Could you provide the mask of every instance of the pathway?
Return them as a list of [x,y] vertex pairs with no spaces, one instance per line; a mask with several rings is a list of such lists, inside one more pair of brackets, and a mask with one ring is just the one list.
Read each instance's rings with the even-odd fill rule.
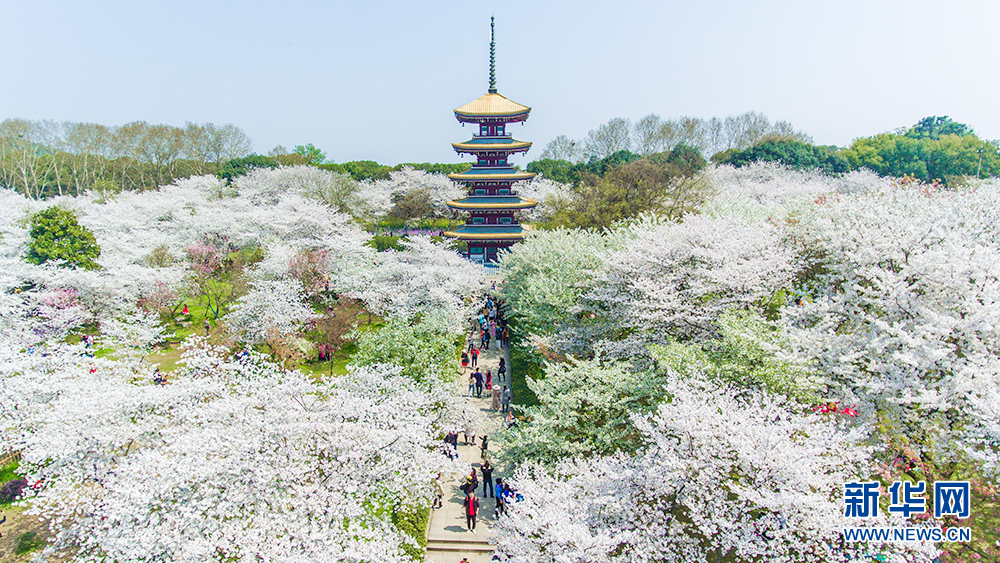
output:
[[[495,499],[483,497],[482,482],[475,494],[480,498],[481,506],[475,534],[468,533],[462,500],[464,496],[458,487],[464,482],[466,474],[443,477],[445,496],[442,509],[432,511],[428,528],[428,539],[425,563],[458,563],[465,557],[472,563],[489,563],[492,555],[492,548],[489,542],[491,526],[495,519]],[[483,374],[489,369],[494,375],[494,383],[510,385],[510,359],[508,350],[497,351],[495,340],[490,351],[480,355],[479,366]],[[481,460],[479,445],[481,437],[477,437],[477,445],[463,445],[461,439],[465,435],[460,433],[458,450],[463,455],[462,459],[470,461],[478,474]],[[484,388],[483,399],[465,398],[469,403],[482,410],[491,421],[495,420],[499,424],[505,415],[501,413],[495,413],[491,408],[492,395],[488,397]],[[464,397],[468,395],[468,379],[470,370],[459,376],[455,391]],[[501,357],[505,358],[508,371],[505,381],[499,381],[495,375]],[[498,469],[494,471],[494,480],[503,476]]]

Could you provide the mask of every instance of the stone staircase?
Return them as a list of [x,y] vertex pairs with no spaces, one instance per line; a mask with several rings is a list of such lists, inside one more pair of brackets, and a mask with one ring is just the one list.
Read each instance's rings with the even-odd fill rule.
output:
[[[464,558],[468,558],[470,563],[489,563],[491,559],[493,548],[488,541],[473,534],[468,534],[469,538],[428,538],[427,549],[425,559],[425,563],[458,563]],[[487,531],[485,529],[479,532],[484,535]]]

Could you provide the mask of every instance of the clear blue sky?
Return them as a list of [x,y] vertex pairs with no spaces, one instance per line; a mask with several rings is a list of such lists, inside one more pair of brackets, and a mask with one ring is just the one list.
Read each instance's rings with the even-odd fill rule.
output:
[[315,144],[337,162],[369,158],[387,164],[409,161],[459,162],[449,143],[466,139],[473,132],[456,122],[451,111],[486,92],[488,77],[489,16],[496,15],[499,93],[533,108],[529,122],[512,130],[518,138],[536,142],[524,162],[537,158],[545,144],[560,133],[578,139],[612,117],[640,118],[645,115],[723,117],[753,110],[788,121],[821,144],[847,145],[854,138],[905,127],[928,115],[946,115],[972,126],[985,139],[1000,139],[999,2],[906,0],[826,1],[799,0],[614,2],[584,0],[572,2],[398,1],[331,2],[288,0],[280,2],[236,1],[105,2],[1,0],[3,29],[0,62],[0,120],[14,117],[121,124],[136,120],[182,126],[187,121],[237,124],[252,138],[259,153],[278,145]]

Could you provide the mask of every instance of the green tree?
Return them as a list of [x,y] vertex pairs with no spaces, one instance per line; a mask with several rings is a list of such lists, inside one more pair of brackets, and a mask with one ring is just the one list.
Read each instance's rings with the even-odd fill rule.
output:
[[100,256],[100,248],[92,232],[78,223],[76,216],[70,211],[53,206],[34,214],[31,219],[30,240],[26,259],[29,263],[40,264],[50,261],[64,261],[65,265],[87,269],[99,269],[96,259]]
[[342,165],[345,173],[350,174],[355,181],[374,180],[388,180],[393,170],[390,166],[380,164],[374,161],[366,160],[364,161],[356,161],[346,162]]
[[547,179],[558,182],[569,184],[574,184],[578,182],[578,166],[571,162],[566,160],[561,160],[545,158],[531,162],[527,166],[527,171],[540,175]]
[[578,171],[580,178],[571,196],[552,203],[554,211],[545,227],[555,227],[600,229],[607,228],[624,219],[629,219],[645,213],[653,213],[675,219],[696,209],[708,194],[708,187],[696,174],[707,164],[696,150],[684,145],[678,145],[674,150],[642,158],[627,151],[620,151],[600,161],[592,161]]
[[704,169],[707,163],[700,151],[689,145],[683,144],[679,144],[667,153],[660,153],[651,157],[654,162],[665,155],[665,162],[673,168],[672,173],[676,176],[692,176]]
[[395,171],[402,170],[405,166],[413,169],[435,174],[445,174],[458,173],[468,171],[471,167],[471,163],[401,163],[392,168]]
[[838,174],[848,171],[851,167],[847,158],[838,152],[835,147],[816,146],[808,143],[789,139],[769,140],[745,150],[732,150],[721,153],[712,158],[716,162],[722,164],[729,164],[739,167],[758,161],[775,162],[780,162],[791,168],[798,169],[816,169],[829,174]]
[[417,219],[435,216],[435,210],[431,201],[429,189],[416,189],[403,194],[397,194],[392,197],[393,206],[388,215],[391,217],[402,219]]
[[899,177],[907,175],[929,183],[938,179],[948,186],[968,177],[986,177],[1000,175],[1000,148],[996,142],[983,140],[977,137],[967,125],[955,122],[946,116],[931,116],[922,119],[903,134],[897,133],[885,133],[855,140],[850,147],[842,152],[852,169],[867,168],[881,175]]
[[298,145],[294,148],[293,153],[301,156],[308,165],[317,165],[326,163],[327,159],[326,154],[314,145],[310,143],[305,145]]
[[995,142],[984,141],[973,135],[961,136],[950,134],[937,137],[915,138],[911,136],[885,133],[871,137],[858,139],[842,153],[848,160],[852,169],[867,168],[881,175],[898,177],[909,175],[928,183],[939,179],[946,184],[951,184],[963,177],[986,177],[1000,175],[1000,149]]
[[220,168],[216,175],[222,180],[229,182],[245,174],[255,168],[275,168],[280,165],[276,157],[271,157],[253,154],[245,157],[231,159],[225,162]]
[[907,131],[906,136],[918,139],[938,139],[945,135],[956,135],[960,137],[974,134],[973,130],[964,124],[953,121],[947,116],[930,116],[922,119]]

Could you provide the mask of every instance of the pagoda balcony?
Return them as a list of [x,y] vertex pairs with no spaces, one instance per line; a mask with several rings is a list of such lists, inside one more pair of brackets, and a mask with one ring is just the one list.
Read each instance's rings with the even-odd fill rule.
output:
[[467,141],[459,143],[451,143],[457,153],[478,154],[488,152],[504,155],[523,152],[527,152],[533,144],[530,142],[518,141],[509,136],[503,137],[474,137]]
[[472,182],[496,180],[526,180],[536,177],[535,173],[521,171],[508,166],[500,167],[490,167],[486,166],[480,167],[474,164],[473,168],[465,172],[455,173],[447,175],[450,179],[463,182]]
[[465,210],[506,210],[529,209],[537,206],[537,202],[532,199],[525,199],[512,195],[505,196],[472,196],[462,199],[449,201],[445,204],[451,208]]
[[505,241],[517,241],[523,239],[525,231],[531,229],[528,226],[519,224],[513,225],[481,225],[463,225],[451,231],[445,231],[444,236],[461,240],[472,241],[484,240]]

